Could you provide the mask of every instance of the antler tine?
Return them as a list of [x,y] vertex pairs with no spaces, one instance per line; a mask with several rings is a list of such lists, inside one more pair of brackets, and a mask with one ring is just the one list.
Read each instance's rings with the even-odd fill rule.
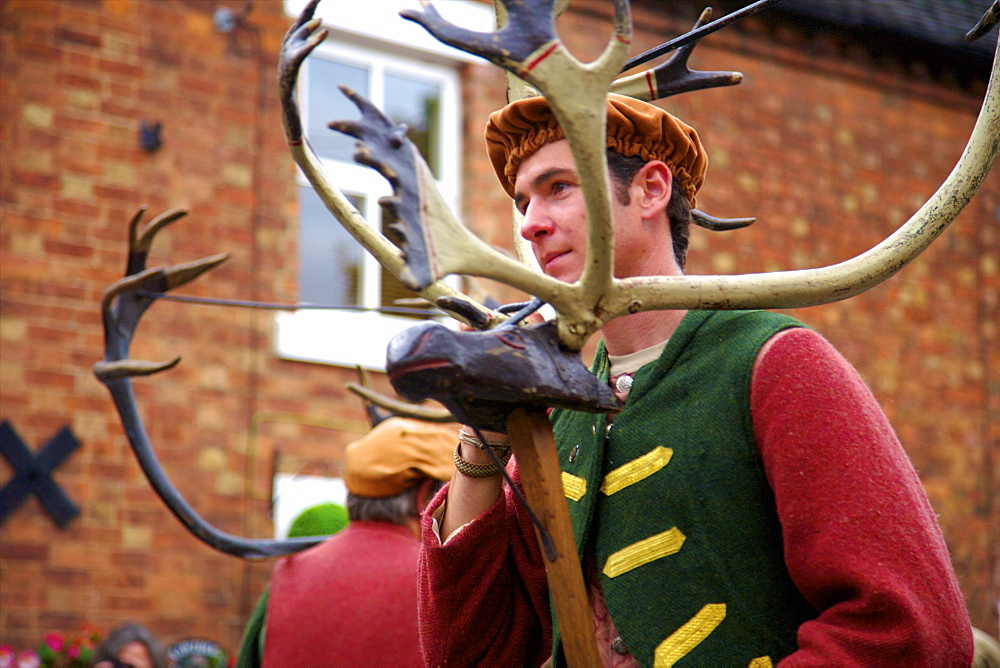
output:
[[492,33],[484,33],[468,30],[455,25],[443,18],[429,0],[421,0],[422,10],[404,9],[398,13],[401,17],[419,24],[441,42],[472,54],[480,56],[499,66],[516,74],[530,62],[530,58],[541,46],[558,42],[553,23],[554,0],[544,0],[532,3],[504,0],[496,0],[502,5],[507,16],[507,22],[502,28]]
[[403,263],[398,251],[390,242],[368,225],[363,217],[338,188],[332,186],[321,163],[309,145],[303,133],[302,123],[295,97],[295,89],[299,72],[304,61],[327,36],[327,31],[321,29],[321,20],[313,17],[319,0],[310,0],[294,24],[285,35],[279,60],[279,86],[286,137],[293,156],[328,209],[353,237],[374,255],[382,264],[395,273],[401,269]]
[[697,209],[691,209],[692,223],[711,231],[729,231],[746,227],[756,222],[756,218],[752,217],[734,218],[719,218],[711,216]]
[[455,417],[447,410],[442,408],[436,408],[394,399],[375,390],[349,381],[345,386],[349,390],[366,401],[389,411],[395,416],[408,417],[426,421],[446,423],[456,421]]
[[320,0],[310,0],[284,36],[280,53],[278,71],[279,95],[282,106],[282,117],[288,143],[292,145],[305,141],[302,125],[295,94],[296,83],[301,66],[307,56],[326,38],[328,31],[319,29],[322,22],[320,18],[313,18]]
[[974,28],[969,31],[965,36],[965,40],[970,42],[978,39],[984,35],[994,26],[1000,21],[1000,0],[994,0],[994,2]]
[[171,209],[155,217],[140,233],[139,226],[147,208],[143,205],[129,222],[129,243],[126,270],[126,276],[143,270],[154,239],[161,229],[188,214],[186,211],[181,209]]
[[623,71],[631,69],[681,47],[696,41],[731,24],[757,13],[780,0],[756,0],[755,2],[703,26],[698,27],[665,43],[629,59],[625,64]]
[[[378,407],[375,403],[366,399],[362,395],[362,401],[372,429],[390,416],[383,415],[379,412]],[[358,395],[354,388],[360,387],[366,389],[372,389],[372,384],[368,372],[360,365],[356,365],[360,385],[353,383],[348,383],[346,388]]]
[[[664,63],[649,70],[616,80],[612,85],[611,92],[651,102],[682,93],[710,88],[736,85],[742,82],[743,75],[739,72],[705,71],[691,70],[687,62],[700,40],[691,40],[682,46]],[[714,217],[697,210],[692,210],[692,222],[710,231],[728,231],[748,226],[755,222],[754,218],[723,219]],[[712,8],[706,7],[688,35],[696,33],[711,20]]]
[[[710,88],[737,85],[742,81],[743,76],[740,72],[702,71],[693,71],[688,66],[688,59],[699,41],[692,41],[677,50],[671,58],[656,67],[615,81],[611,88],[612,92],[647,101],[653,101],[682,93]],[[707,23],[712,14],[712,8],[705,8],[695,24],[693,31],[698,29]]]
[[228,259],[229,254],[219,254],[191,262],[163,268],[146,269],[149,252],[157,234],[170,223],[186,215],[184,210],[172,209],[154,218],[140,235],[138,229],[147,207],[141,207],[128,224],[128,257],[125,276],[108,287],[102,299],[102,316],[105,333],[105,360],[95,365],[95,373],[104,381],[104,374],[146,375],[171,367],[177,361],[160,363],[139,362],[127,359],[132,336],[142,315],[156,299],[148,293],[163,293],[192,281],[202,274]]
[[[299,72],[304,61],[327,36],[327,31],[321,29],[321,20],[313,17],[319,0],[310,0],[284,38],[279,59],[279,90],[282,108],[282,117],[290,152],[326,207],[347,232],[367,250],[383,267],[399,278],[406,267],[400,251],[373,226],[369,225],[361,214],[329,179],[325,169],[306,139],[294,93]],[[442,298],[466,302],[472,308],[483,313],[485,319],[492,320],[498,317],[481,305],[474,302],[442,282],[435,282],[419,289],[421,296],[433,303]]]
[[180,356],[169,362],[154,363],[127,359],[133,333],[142,315],[155,301],[154,297],[145,296],[143,292],[161,293],[188,283],[228,259],[228,254],[218,254],[207,258],[166,268],[151,268],[126,277],[109,286],[102,299],[102,314],[105,330],[105,360],[94,364],[94,373],[102,380],[129,375],[148,375],[171,368],[179,362]]

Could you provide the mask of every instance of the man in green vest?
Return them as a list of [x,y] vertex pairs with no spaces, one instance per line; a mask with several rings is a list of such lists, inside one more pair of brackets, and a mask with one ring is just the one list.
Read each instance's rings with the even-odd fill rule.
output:
[[[614,666],[657,665],[968,665],[972,655],[971,626],[943,539],[918,477],[874,397],[852,367],[821,336],[792,318],[762,311],[645,311],[616,319],[603,326],[592,372],[609,382],[626,404],[615,417],[555,410],[552,421],[602,662]],[[456,456],[457,473],[426,514],[420,574],[421,645],[427,665],[537,665],[562,662],[558,627],[551,618],[544,566],[530,521],[471,432],[461,436]],[[614,198],[616,277],[683,274],[691,215],[709,161],[695,130],[654,105],[611,94],[608,99],[608,157]],[[521,230],[545,274],[570,283],[580,279],[586,259],[585,209],[575,164],[560,128],[543,97],[515,101],[492,115],[485,131],[489,154],[500,181],[523,216]],[[489,433],[486,438],[502,447],[507,436]],[[516,460],[507,465],[517,481]]]

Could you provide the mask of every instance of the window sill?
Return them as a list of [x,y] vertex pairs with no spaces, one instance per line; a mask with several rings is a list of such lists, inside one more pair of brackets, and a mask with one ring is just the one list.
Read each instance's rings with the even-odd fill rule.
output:
[[[275,317],[275,354],[282,359],[327,364],[352,368],[360,366],[368,370],[384,372],[387,346],[391,338],[402,331],[423,321],[409,318],[381,314],[377,312],[352,312],[302,309],[294,312],[279,312]],[[457,326],[457,322],[444,316],[440,321],[448,327]]]

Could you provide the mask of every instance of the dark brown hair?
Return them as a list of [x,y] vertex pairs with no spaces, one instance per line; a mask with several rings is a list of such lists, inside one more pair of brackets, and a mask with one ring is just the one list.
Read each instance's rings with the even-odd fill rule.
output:
[[[667,209],[674,254],[678,267],[684,269],[688,247],[691,221],[691,208],[689,198],[682,193],[680,188],[672,187]],[[636,175],[646,162],[638,156],[626,157],[613,150],[607,149],[607,159],[610,179],[614,195],[620,204],[626,205],[630,203],[629,186]]]

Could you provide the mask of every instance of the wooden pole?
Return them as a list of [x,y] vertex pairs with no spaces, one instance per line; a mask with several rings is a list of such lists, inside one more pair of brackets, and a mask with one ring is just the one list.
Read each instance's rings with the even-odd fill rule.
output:
[[518,408],[507,418],[507,428],[513,453],[516,458],[522,486],[526,499],[551,537],[555,550],[555,560],[546,559],[547,579],[558,622],[567,664],[573,668],[601,665],[596,643],[592,617],[562,483],[562,476],[550,423],[544,410]]

